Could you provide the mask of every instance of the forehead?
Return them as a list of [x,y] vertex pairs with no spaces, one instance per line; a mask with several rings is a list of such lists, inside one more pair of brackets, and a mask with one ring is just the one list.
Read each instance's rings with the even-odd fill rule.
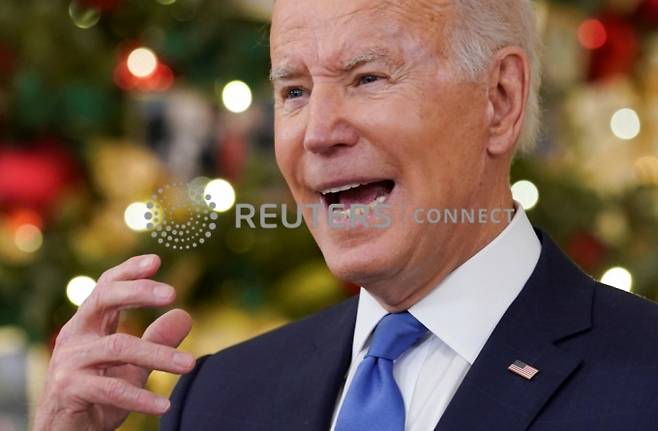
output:
[[[300,55],[311,52],[320,57],[335,55],[375,43],[399,45],[402,41],[416,38],[426,42],[435,41],[444,28],[452,9],[452,0],[276,0],[272,21],[270,40],[272,62],[294,55]],[[397,51],[394,45],[392,51]]]

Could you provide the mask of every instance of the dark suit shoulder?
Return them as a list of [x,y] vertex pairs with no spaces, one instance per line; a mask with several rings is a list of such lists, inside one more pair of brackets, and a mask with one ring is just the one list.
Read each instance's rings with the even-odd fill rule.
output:
[[306,346],[312,345],[314,341],[330,335],[332,326],[337,324],[341,320],[355,317],[358,296],[354,296],[334,305],[296,321],[286,324],[255,337],[219,351],[210,356],[205,366],[211,366],[220,361],[224,367],[226,362],[233,363],[243,369],[245,365],[245,359],[257,354],[267,353],[269,360],[275,360],[278,352],[285,351],[283,358],[288,360],[292,351],[299,350],[305,350]]
[[633,293],[630,293],[602,283],[596,282],[595,291],[593,315],[593,322],[594,326],[603,325],[608,328],[613,327],[640,333],[644,336],[658,339],[658,331],[655,330],[658,326],[658,304],[648,299]]
[[658,304],[640,296],[597,282],[595,286],[592,314],[592,328],[590,336],[594,338],[589,345],[590,349],[589,356],[598,362],[616,367],[623,366],[633,367],[637,366],[648,367],[655,370],[654,375],[658,376],[658,368],[654,365],[658,355]]
[[[325,417],[311,414],[310,409],[328,405],[328,401],[311,403],[307,385],[311,387],[327,387],[326,378],[332,384],[339,384],[338,374],[341,370],[339,357],[348,359],[351,344],[349,338],[353,332],[358,297],[352,297],[338,304],[304,318],[199,359],[194,370],[179,381],[172,395],[172,409],[161,419],[161,431],[215,429],[219,421],[226,429],[255,431],[277,429],[273,424],[288,424],[298,421],[302,424]],[[308,365],[319,363],[318,345],[336,345],[327,350],[327,365]],[[283,406],[300,405],[306,402],[310,403],[305,413],[283,408],[273,408],[274,404],[279,403]],[[295,384],[301,385],[297,390],[292,390]],[[329,370],[330,366],[335,368],[333,375]],[[300,378],[305,369],[306,377]],[[327,397],[334,396],[328,392]]]
[[644,298],[595,281],[591,308],[591,328],[560,342],[560,347],[581,360],[578,370],[574,372],[533,423],[532,430],[561,431],[586,429],[625,430],[644,430],[655,429],[657,398],[655,389],[658,385],[658,367],[655,362],[658,354],[658,305]]

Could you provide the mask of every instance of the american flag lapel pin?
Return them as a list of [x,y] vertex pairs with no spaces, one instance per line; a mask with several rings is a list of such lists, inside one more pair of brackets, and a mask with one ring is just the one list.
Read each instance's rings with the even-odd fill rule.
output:
[[519,360],[515,360],[513,363],[508,366],[508,370],[528,380],[532,379],[539,371],[539,370]]

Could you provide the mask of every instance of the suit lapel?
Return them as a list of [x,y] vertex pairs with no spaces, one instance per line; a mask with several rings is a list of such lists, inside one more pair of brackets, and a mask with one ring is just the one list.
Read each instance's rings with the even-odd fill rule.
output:
[[[559,348],[556,343],[560,340],[591,328],[591,306],[594,282],[574,265],[548,236],[539,229],[535,229],[542,243],[542,250],[537,266],[521,292],[506,311],[468,372],[440,420],[435,431],[449,431],[494,430],[517,431],[526,430],[554,392],[575,372],[582,361],[579,357]],[[538,369],[537,373],[530,381],[506,369],[514,360],[520,360]]]
[[[287,431],[329,430],[338,393],[344,381],[351,360],[353,336],[358,304],[358,295],[340,304],[335,314],[326,313],[325,318],[316,323],[317,328],[312,344],[308,343],[304,353],[299,356],[284,373],[276,378],[280,383],[282,396],[272,402],[272,410],[276,423],[284,424]],[[299,344],[305,340],[298,340]]]

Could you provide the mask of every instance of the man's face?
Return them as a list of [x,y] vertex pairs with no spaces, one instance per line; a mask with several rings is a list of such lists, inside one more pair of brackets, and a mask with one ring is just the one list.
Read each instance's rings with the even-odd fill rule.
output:
[[486,147],[485,124],[485,86],[463,81],[450,61],[444,31],[454,12],[449,1],[297,0],[277,0],[271,30],[271,55],[275,96],[275,145],[277,161],[298,205],[322,203],[325,208],[332,204],[370,204],[383,201],[393,222],[388,229],[358,227],[337,229],[328,225],[326,211],[321,211],[315,227],[310,224],[310,211],[305,213],[306,221],[330,268],[338,277],[385,290],[387,283],[427,283],[445,256],[450,255],[457,227],[450,224],[418,224],[412,219],[415,208],[473,208],[484,177]]

